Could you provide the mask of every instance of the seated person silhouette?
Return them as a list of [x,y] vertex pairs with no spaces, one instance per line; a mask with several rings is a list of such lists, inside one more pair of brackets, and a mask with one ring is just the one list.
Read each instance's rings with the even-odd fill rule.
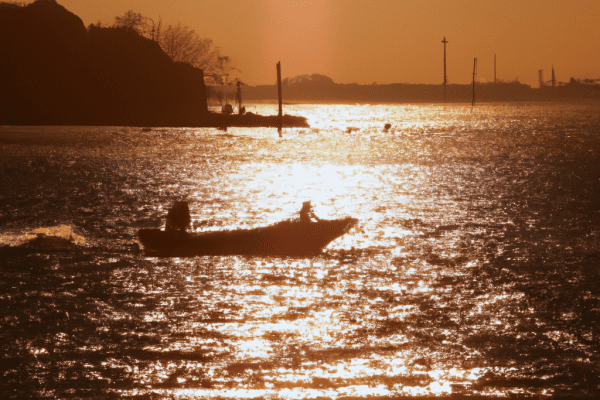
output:
[[309,223],[313,222],[313,218],[317,222],[321,220],[316,216],[312,210],[311,205],[311,201],[305,201],[307,202],[303,202],[303,205],[300,211],[300,221],[304,223]]
[[188,203],[184,201],[182,202],[175,202],[174,206],[170,209],[167,215],[166,219],[166,223],[165,230],[170,231],[175,231],[184,232],[190,227],[191,223],[191,218]]

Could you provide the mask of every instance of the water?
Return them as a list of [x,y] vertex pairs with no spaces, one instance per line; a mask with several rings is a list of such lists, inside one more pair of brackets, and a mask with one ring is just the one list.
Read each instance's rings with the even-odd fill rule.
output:
[[[474,111],[463,105],[288,105],[286,112],[309,117],[310,129],[286,129],[281,140],[274,129],[151,129],[108,127],[0,127],[0,244],[11,248],[0,250],[0,397],[21,397],[260,398],[316,398],[466,395],[594,396],[600,394],[600,105],[594,103],[562,104],[478,105]],[[138,229],[163,226],[165,213],[175,200],[188,200],[197,230],[261,226],[295,215],[304,201],[311,200],[321,218],[359,217],[359,226],[331,244],[321,256],[309,258],[209,257],[160,259],[143,257],[136,238]],[[273,105],[248,106],[250,112],[275,113]]]

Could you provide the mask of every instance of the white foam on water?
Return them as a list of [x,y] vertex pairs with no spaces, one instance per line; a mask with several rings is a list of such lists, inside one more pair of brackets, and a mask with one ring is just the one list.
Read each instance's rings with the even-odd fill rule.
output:
[[46,246],[55,247],[64,242],[67,241],[74,245],[83,245],[87,242],[84,237],[77,234],[73,231],[73,227],[69,225],[60,225],[57,226],[38,228],[32,230],[17,232],[10,232],[0,233],[0,246],[18,247],[26,244],[36,239],[43,237]]

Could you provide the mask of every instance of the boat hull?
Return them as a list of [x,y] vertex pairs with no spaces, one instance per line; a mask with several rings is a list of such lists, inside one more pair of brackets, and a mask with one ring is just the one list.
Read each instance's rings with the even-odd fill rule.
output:
[[141,229],[137,234],[147,256],[170,257],[185,257],[211,255],[304,255],[317,254],[332,241],[344,234],[358,222],[354,217],[336,220],[321,220],[317,222],[284,221],[270,226],[244,230],[236,230],[194,233],[189,233],[178,231],[165,231],[157,229]]

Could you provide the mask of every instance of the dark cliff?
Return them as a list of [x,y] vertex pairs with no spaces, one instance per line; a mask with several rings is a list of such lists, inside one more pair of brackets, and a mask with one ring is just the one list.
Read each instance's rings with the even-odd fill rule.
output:
[[5,3],[0,4],[0,124],[113,125],[150,125],[177,126],[202,124],[207,115],[206,91],[202,71],[187,64],[173,62],[155,42],[141,37],[135,32],[112,28],[91,27],[88,31],[79,18],[52,0],[38,0],[24,7]]

